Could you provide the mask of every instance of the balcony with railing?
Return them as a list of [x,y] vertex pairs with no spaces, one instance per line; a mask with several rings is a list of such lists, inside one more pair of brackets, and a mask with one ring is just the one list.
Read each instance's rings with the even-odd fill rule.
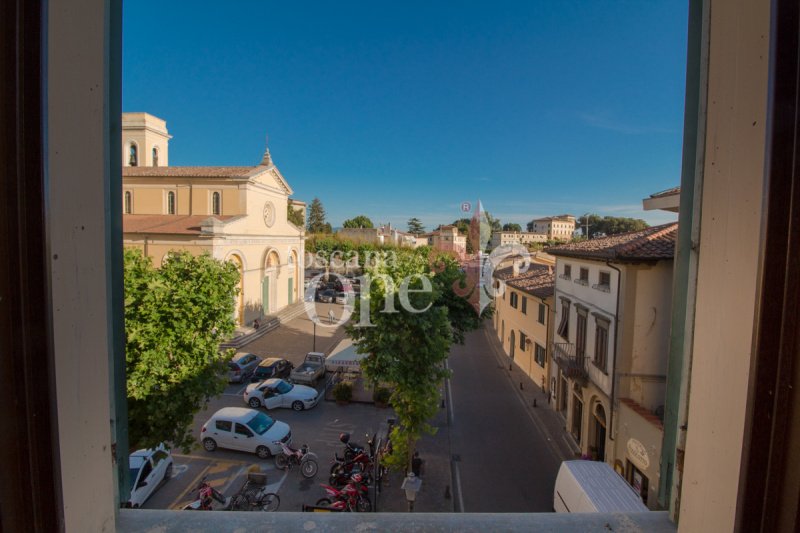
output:
[[589,378],[588,365],[588,359],[584,354],[578,355],[576,352],[576,345],[573,343],[553,343],[553,353],[556,361],[566,377],[571,379],[578,380],[585,384]]

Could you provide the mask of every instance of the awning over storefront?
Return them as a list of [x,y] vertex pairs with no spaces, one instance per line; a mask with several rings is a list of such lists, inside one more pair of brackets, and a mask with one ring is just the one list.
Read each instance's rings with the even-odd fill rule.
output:
[[343,339],[336,347],[326,359],[325,366],[327,371],[334,372],[341,370],[349,372],[360,371],[360,360],[366,357],[366,355],[357,353],[351,339]]

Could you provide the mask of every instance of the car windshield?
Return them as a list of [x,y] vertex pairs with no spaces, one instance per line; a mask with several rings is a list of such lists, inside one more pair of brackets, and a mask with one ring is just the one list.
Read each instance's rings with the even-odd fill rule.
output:
[[252,429],[255,433],[259,435],[263,435],[267,431],[274,425],[274,420],[268,416],[263,413],[259,412],[251,419],[245,424]]
[[277,392],[280,394],[284,394],[292,390],[294,386],[284,381],[280,381],[276,387]]
[[236,363],[230,362],[228,364],[230,370],[239,370],[239,366]]

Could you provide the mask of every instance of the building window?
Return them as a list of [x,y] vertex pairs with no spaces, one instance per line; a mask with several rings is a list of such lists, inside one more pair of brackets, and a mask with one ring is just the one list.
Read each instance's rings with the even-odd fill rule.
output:
[[563,274],[562,272],[561,278],[567,280],[571,280],[571,265],[567,264],[565,264],[563,270]]
[[569,324],[570,302],[566,300],[562,300],[562,312],[561,321],[557,333],[564,339],[568,339],[569,331]]
[[611,277],[609,272],[603,272],[599,272],[598,283],[592,287],[605,292],[610,292],[610,279]]
[[152,150],[152,161],[153,165],[151,166],[157,167],[159,166],[158,153],[158,148],[154,147]]
[[576,327],[576,357],[581,360],[585,356],[586,342],[586,335],[587,313],[586,309],[576,305],[577,318]]
[[175,192],[171,191],[170,190],[167,194],[167,210],[168,214],[173,214],[173,216],[176,212],[175,205]]
[[212,195],[212,214],[217,215],[221,215],[221,196],[219,192],[214,192]]
[[589,277],[589,272],[588,268],[581,267],[580,270],[579,274],[579,278],[575,280],[575,284],[576,283],[583,285],[588,285]]
[[525,333],[520,332],[519,342],[519,346],[520,350],[524,351],[526,347],[526,343],[527,337]]
[[636,493],[641,497],[642,501],[646,506],[647,503],[649,479],[628,460],[626,460],[626,479],[633,488]]
[[518,306],[518,294],[515,292],[511,292],[510,297],[510,306],[516,309]]
[[522,303],[521,310],[523,314],[527,314],[527,298],[528,297],[524,296],[522,298]]
[[125,191],[124,196],[124,213],[127,214],[131,214],[132,212],[132,195],[130,191]]
[[541,346],[537,343],[535,346],[534,354],[536,363],[543,368],[545,367],[546,357],[546,352],[545,348]]
[[138,166],[138,147],[135,143],[131,143],[129,150],[129,166],[134,167]]
[[608,337],[608,330],[609,324],[604,321],[596,320],[595,352],[594,357],[594,363],[599,369],[607,374]]
[[546,307],[543,303],[539,303],[538,308],[538,322],[541,324],[545,324],[546,308]]

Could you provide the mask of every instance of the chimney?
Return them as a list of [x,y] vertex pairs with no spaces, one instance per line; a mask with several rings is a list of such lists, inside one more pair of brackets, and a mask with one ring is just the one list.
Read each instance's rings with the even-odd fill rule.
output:
[[519,260],[515,258],[512,264],[512,268],[513,276],[516,277],[519,275]]
[[553,273],[553,267],[552,265],[548,265],[548,274],[552,275]]

